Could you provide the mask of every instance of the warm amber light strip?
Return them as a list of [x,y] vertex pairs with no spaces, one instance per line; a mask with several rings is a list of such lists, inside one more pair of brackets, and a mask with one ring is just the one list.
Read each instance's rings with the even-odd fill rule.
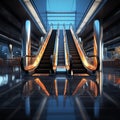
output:
[[39,78],[35,78],[34,80],[42,89],[46,94],[47,96],[51,96],[50,95],[45,86],[41,81]]
[[43,73],[44,74],[34,73],[36,74],[32,74],[32,76],[38,76],[36,77],[41,76],[49,76],[49,74]]
[[68,80],[66,78],[65,82],[64,93],[64,97],[66,95],[68,83]]
[[[89,86],[90,90],[94,90],[94,96],[96,97],[98,94],[98,89],[96,84],[91,80],[89,80]],[[72,95],[75,95],[78,91],[88,80],[84,78],[79,82],[79,83],[74,91]]]
[[54,56],[53,61],[53,70],[56,71],[58,62],[58,51],[59,37],[59,28],[57,31],[57,35],[56,36],[54,49],[53,58]]
[[57,82],[58,81],[54,80],[55,91],[55,95],[58,96],[58,91]]
[[64,49],[65,61],[65,65],[67,70],[71,69],[70,68],[69,55],[69,50],[66,48],[68,48],[67,45],[68,47],[66,36],[66,31],[64,30],[63,29],[64,33]]
[[47,37],[45,41],[42,46],[42,47],[40,51],[36,57],[36,58],[33,64],[29,65],[30,66],[26,66],[23,68],[27,71],[31,71],[35,69],[39,64],[39,62],[40,62],[45,50],[47,45],[52,32],[52,28],[49,32]]
[[90,83],[90,90],[93,89],[94,91],[94,95],[97,96],[98,94],[98,89],[95,83],[91,80]]
[[87,81],[84,77],[79,83],[74,91],[72,95],[75,95],[77,92]]
[[[70,29],[73,37],[73,39],[77,48],[79,55],[81,58],[83,64],[87,69],[92,70],[92,71],[97,69],[98,61],[97,62],[97,57],[94,57],[93,64],[90,64],[87,60],[85,54],[84,54],[82,46],[81,47],[78,43],[78,40],[76,38],[72,29]],[[97,45],[95,35],[94,38],[94,56],[97,56]]]
[[84,74],[80,73],[82,74],[76,74],[78,73],[74,74],[74,76],[89,76],[89,74],[83,73]]

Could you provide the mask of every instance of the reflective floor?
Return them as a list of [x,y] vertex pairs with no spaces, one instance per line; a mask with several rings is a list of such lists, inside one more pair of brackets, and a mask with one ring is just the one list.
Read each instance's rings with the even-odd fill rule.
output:
[[[120,69],[112,68],[104,68],[103,75],[104,77],[103,82],[104,80],[103,89],[103,95],[101,96],[97,96],[98,92],[97,90],[97,86],[94,81],[97,80],[95,76],[72,76],[59,75],[55,76],[51,75],[47,76],[29,76],[21,72],[21,68],[16,66],[17,67],[4,67],[0,68],[0,120],[27,120],[25,119],[32,120],[87,120],[119,120],[120,118]],[[88,86],[92,86],[93,87],[88,87]]]

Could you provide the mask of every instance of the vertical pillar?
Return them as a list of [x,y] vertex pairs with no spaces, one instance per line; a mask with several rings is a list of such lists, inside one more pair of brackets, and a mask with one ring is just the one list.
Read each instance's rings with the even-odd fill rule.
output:
[[24,66],[28,66],[30,62],[31,50],[31,41],[30,37],[31,29],[31,22],[28,20],[26,20],[25,25],[23,31],[23,35],[22,48],[22,57],[24,57]]
[[82,42],[81,37],[79,37],[79,42]]
[[9,46],[10,58],[11,60],[13,57],[13,45],[11,44],[9,44],[8,48]]
[[102,59],[108,59],[107,52],[107,47],[105,47],[104,50],[104,58]]
[[83,42],[81,37],[79,37],[78,40],[79,44],[83,47]]
[[44,40],[43,36],[41,36],[40,40],[39,44],[40,43],[39,45],[42,45],[44,41]]
[[29,118],[30,114],[30,96],[26,96],[25,99],[25,110],[26,116],[28,116]]
[[97,47],[97,52],[99,59],[99,64],[100,64],[98,73],[97,74],[97,79],[98,81],[96,82],[99,82],[99,87],[100,95],[102,95],[103,89],[103,62],[102,64],[103,60],[103,40],[102,42],[103,34],[103,29],[101,25],[100,24],[99,20],[95,20],[94,23],[94,34],[97,41],[97,45],[98,49]]

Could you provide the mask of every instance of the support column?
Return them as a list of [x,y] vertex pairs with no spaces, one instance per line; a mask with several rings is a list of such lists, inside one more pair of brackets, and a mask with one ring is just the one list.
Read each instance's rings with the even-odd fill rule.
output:
[[41,35],[40,41],[40,45],[42,45],[44,41],[43,35],[42,37]]
[[94,23],[94,34],[97,41],[97,48],[98,46],[97,50],[99,50],[97,52],[98,54],[100,67],[99,65],[99,71],[97,73],[97,82],[99,83],[99,87],[100,97],[102,95],[103,91],[103,40],[102,42],[103,36],[103,28],[100,24],[100,21],[99,20],[95,20]]
[[9,44],[8,48],[9,46],[9,52],[10,54],[9,55],[11,60],[13,57],[13,45],[11,44]]
[[103,59],[105,59],[103,60],[108,59],[107,52],[107,47],[105,47],[104,50],[104,54]]
[[30,37],[31,31],[31,22],[28,20],[26,20],[25,25],[23,29],[23,35],[22,48],[22,57],[24,57],[24,66],[28,66],[30,64],[30,60],[31,58],[30,59],[31,53],[31,41]]

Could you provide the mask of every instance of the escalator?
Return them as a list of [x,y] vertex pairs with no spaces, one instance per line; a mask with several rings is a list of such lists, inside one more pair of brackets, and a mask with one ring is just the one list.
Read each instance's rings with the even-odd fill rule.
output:
[[46,74],[50,72],[52,66],[51,65],[50,57],[53,53],[55,40],[56,34],[56,30],[53,30],[51,35],[50,38],[50,39],[47,45],[46,49],[40,62],[38,66],[35,71],[35,73],[45,73]]
[[72,69],[74,74],[76,74],[83,73],[81,74],[87,73],[87,69],[84,67],[79,55],[77,49],[73,40],[72,34],[71,34],[70,30],[66,30],[67,37],[68,41],[69,52],[72,58],[71,57],[72,61],[71,59],[72,62],[71,65],[72,63],[71,68]]

